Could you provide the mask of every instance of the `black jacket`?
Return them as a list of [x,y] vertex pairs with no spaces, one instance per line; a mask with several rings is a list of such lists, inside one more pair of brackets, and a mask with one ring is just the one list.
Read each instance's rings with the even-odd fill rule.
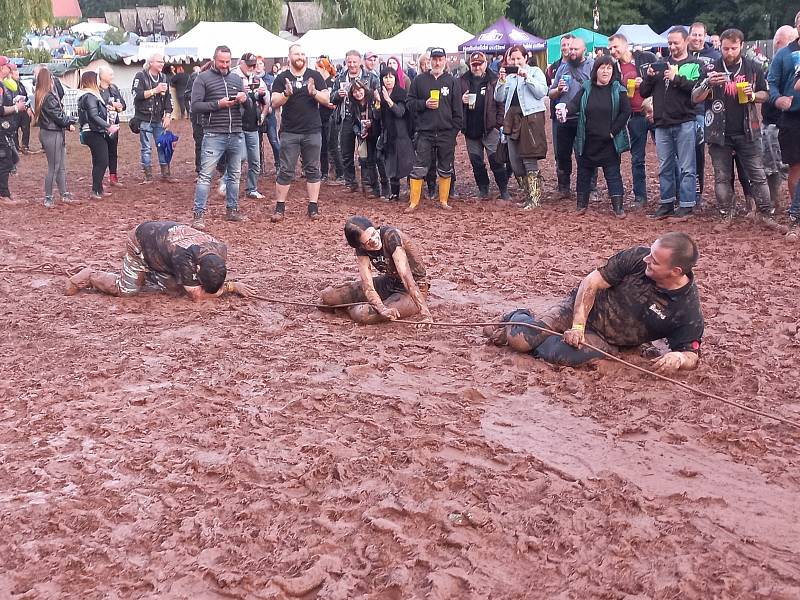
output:
[[107,118],[107,111],[105,102],[93,93],[87,92],[82,95],[78,102],[78,106],[79,122],[81,127],[81,131],[91,131],[99,133],[107,133],[109,125]]
[[[107,88],[101,88],[100,93],[106,105],[110,105],[114,102],[121,102],[123,112],[127,107],[126,103],[119,89],[116,85],[112,84]],[[116,124],[120,122],[119,113],[114,113],[112,122]]]
[[[482,78],[477,78],[469,71],[459,78],[461,86],[461,95],[468,92],[478,94],[483,96],[483,128],[482,135],[495,129],[499,129],[503,124],[505,107],[503,103],[498,103],[494,98],[494,92],[499,77],[492,71],[488,69]],[[464,125],[462,131],[466,136],[467,122],[466,113],[464,119]],[[465,109],[462,101],[462,111]],[[485,91],[481,95],[481,89]]]
[[380,111],[381,129],[381,135],[385,145],[394,144],[396,140],[403,139],[410,139],[412,131],[411,124],[407,108],[407,91],[397,84],[393,89],[390,95],[393,105],[391,109],[386,101],[382,99]]
[[230,71],[224,75],[213,67],[197,75],[192,87],[191,102],[191,112],[200,115],[198,121],[203,127],[206,132],[217,133],[238,133],[242,131],[242,106],[237,104],[229,108],[220,108],[219,103],[221,99],[231,97],[243,91],[242,78]]
[[693,89],[701,75],[701,65],[696,59],[689,57],[680,61],[676,61],[671,57],[666,61],[670,66],[674,65],[678,67],[678,73],[668,85],[662,74],[656,73],[653,77],[645,75],[640,88],[640,93],[643,98],[653,97],[654,124],[656,128],[673,126],[694,120],[696,115],[696,107],[691,98]]
[[[417,76],[412,83],[408,95],[407,107],[414,113],[414,126],[416,131],[438,131],[459,130],[463,129],[463,109],[461,87],[458,81],[451,75],[444,72],[438,79],[429,73],[424,73]],[[440,94],[438,110],[427,109],[426,102],[430,97],[431,90],[439,90]]]
[[161,121],[165,114],[171,114],[173,109],[171,95],[168,90],[165,94],[156,94],[145,100],[145,91],[154,88],[160,83],[169,83],[166,74],[160,73],[158,79],[154,81],[147,70],[141,70],[135,76],[132,85],[132,92],[134,96],[135,117],[145,122],[156,123]]
[[65,114],[63,106],[55,92],[52,91],[43,98],[38,118],[38,125],[40,129],[57,131],[63,129],[67,129],[71,125],[75,123],[76,119]]
[[[339,123],[345,120],[352,122],[353,118],[349,111],[350,106],[349,95],[342,97],[339,96],[338,92],[341,88],[342,83],[350,83],[354,80],[345,68],[342,72],[337,75],[333,82],[333,86],[330,95],[331,103],[335,105],[336,122]],[[373,91],[380,88],[380,84],[378,78],[374,73],[368,72],[361,66],[361,73],[354,79],[358,79],[365,83],[368,90],[368,94],[371,98]]]

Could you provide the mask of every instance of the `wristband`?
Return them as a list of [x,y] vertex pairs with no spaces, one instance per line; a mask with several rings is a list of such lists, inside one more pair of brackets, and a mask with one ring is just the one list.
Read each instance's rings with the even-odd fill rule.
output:
[[585,325],[581,324],[573,324],[571,328],[574,330],[585,331]]
[[234,282],[225,282],[224,287],[225,291],[229,293],[234,293],[235,291],[235,286]]

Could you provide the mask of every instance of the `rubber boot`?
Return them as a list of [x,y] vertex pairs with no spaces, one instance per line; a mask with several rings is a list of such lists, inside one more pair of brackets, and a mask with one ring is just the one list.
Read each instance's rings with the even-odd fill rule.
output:
[[400,181],[390,181],[390,192],[386,199],[392,201],[398,201],[400,192]]
[[623,196],[611,196],[612,209],[617,219],[625,219],[626,216],[623,205]]
[[418,207],[422,193],[422,188],[424,184],[424,180],[411,178],[409,184],[410,189],[409,196],[410,203],[404,212],[409,213],[414,212]]
[[539,207],[541,202],[542,184],[542,178],[539,171],[532,172],[528,172],[525,177],[528,191],[528,198],[526,203],[521,207],[524,209],[531,209]]
[[150,166],[143,166],[143,181],[140,183],[144,184],[149,183],[153,181],[152,174],[152,167]]
[[577,215],[584,215],[587,211],[589,203],[590,197],[590,192],[584,192],[577,195],[577,202],[576,207]]
[[782,176],[780,172],[766,176],[770,194],[773,214],[778,214],[780,211],[780,203],[781,195],[780,193],[782,180]]
[[438,177],[438,190],[440,207],[449,210],[453,207],[448,206],[448,199],[450,195],[450,190],[452,179],[451,177]]
[[68,279],[67,285],[65,291],[65,295],[70,296],[77,294],[79,290],[87,288],[90,284],[91,277],[94,273],[93,269],[86,267],[79,272]]
[[106,294],[116,296],[120,295],[117,284],[118,278],[117,274],[113,273],[93,273],[90,278],[90,286],[99,291]]

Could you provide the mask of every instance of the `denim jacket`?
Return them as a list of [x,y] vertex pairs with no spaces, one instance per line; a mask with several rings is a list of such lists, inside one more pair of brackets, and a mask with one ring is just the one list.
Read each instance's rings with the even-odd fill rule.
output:
[[495,88],[494,97],[496,101],[504,103],[504,113],[508,112],[515,90],[518,92],[519,102],[524,116],[545,111],[544,98],[548,93],[548,88],[545,76],[541,69],[535,66],[519,67],[527,73],[527,77],[523,79],[517,75],[507,75],[505,82],[498,81]]

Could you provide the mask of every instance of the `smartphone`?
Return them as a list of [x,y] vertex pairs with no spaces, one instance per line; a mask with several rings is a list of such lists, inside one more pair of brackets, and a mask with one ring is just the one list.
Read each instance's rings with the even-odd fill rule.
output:
[[514,74],[518,73],[519,69],[517,66],[506,66],[505,69],[506,74]]
[[666,71],[669,66],[667,62],[660,61],[651,64],[650,66],[656,74],[662,74]]
[[249,89],[253,91],[259,89],[260,87],[260,83],[256,82],[255,82],[248,84]]
[[237,99],[237,95],[231,95],[227,98],[232,101],[236,101]]

